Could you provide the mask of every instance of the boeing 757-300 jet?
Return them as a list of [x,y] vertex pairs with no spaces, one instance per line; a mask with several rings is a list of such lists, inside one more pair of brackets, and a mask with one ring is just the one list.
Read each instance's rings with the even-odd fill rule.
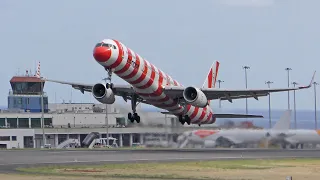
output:
[[[52,80],[44,78],[42,80],[71,85],[74,88],[80,90],[83,94],[84,91],[91,92],[96,100],[102,103],[111,104],[115,103],[115,96],[121,96],[126,101],[131,99],[132,113],[128,113],[128,119],[132,122],[140,123],[140,117],[135,110],[138,103],[145,103],[168,111],[162,113],[172,114],[178,117],[181,123],[194,124],[211,124],[215,122],[217,118],[251,118],[264,117],[259,115],[225,114],[220,114],[214,113],[210,106],[210,100],[227,100],[232,103],[233,99],[247,98],[252,97],[256,99],[261,96],[266,96],[271,92],[278,92],[304,89],[311,87],[312,80],[309,85],[295,88],[269,89],[238,89],[234,90],[220,89],[216,89],[215,86],[219,65],[217,61],[210,69],[204,85],[201,88],[192,86],[185,87],[166,73],[162,71],[122,43],[117,40],[111,39],[105,39],[96,44],[93,50],[93,57],[107,72],[110,83],[102,83],[90,84],[67,82]],[[127,85],[118,85],[111,83],[112,74],[115,74],[130,84]]]

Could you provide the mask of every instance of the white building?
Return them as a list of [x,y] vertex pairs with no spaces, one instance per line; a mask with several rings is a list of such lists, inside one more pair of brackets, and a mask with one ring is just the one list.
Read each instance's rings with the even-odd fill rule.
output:
[[34,138],[35,134],[34,129],[1,129],[0,132],[0,148],[10,149],[15,148],[34,148]]
[[[68,104],[49,104],[49,112],[44,114],[44,131],[46,144],[50,144],[54,147],[68,139],[77,139],[81,142],[90,132],[98,132],[102,138],[106,137],[107,127],[105,104],[96,104],[90,103],[86,104],[70,103]],[[196,125],[188,125],[182,126],[175,116],[162,114],[159,112],[146,112],[138,111],[142,121],[138,124],[129,122],[127,118],[127,113],[130,112],[130,107],[125,107],[114,104],[108,106],[108,135],[118,139],[119,146],[132,146],[133,143],[143,143],[144,139],[144,135],[151,134],[167,134],[172,138],[173,135],[187,130],[200,128]],[[43,144],[43,134],[41,117],[41,113],[21,112],[12,112],[2,110],[0,113],[0,136],[0,146],[7,148],[40,148]]]

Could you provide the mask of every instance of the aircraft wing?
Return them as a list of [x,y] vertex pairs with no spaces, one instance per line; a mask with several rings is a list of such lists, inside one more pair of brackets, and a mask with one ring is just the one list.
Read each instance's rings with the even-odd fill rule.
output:
[[[114,84],[113,89],[115,95],[118,96],[122,96],[125,101],[130,100],[133,94],[137,95],[134,91],[131,85],[118,85]],[[86,90],[86,92],[91,92],[94,85],[95,84],[88,84],[71,82],[61,81],[42,78],[42,80],[50,82],[53,82],[61,84],[66,84],[71,86],[75,89],[80,90],[83,94]],[[138,96],[138,101],[143,103],[150,104],[144,100]]]
[[[309,85],[307,86],[302,86],[295,88],[281,88],[275,89],[277,88],[271,89],[273,88],[263,89],[239,89],[234,90],[210,88],[199,88],[206,96],[208,100],[213,100],[218,99],[227,100],[232,103],[232,99],[237,99],[254,97],[257,101],[259,97],[268,95],[269,93],[276,92],[290,91],[303,89],[310,88],[314,80],[315,72],[314,73],[312,79]],[[180,99],[183,100],[183,92],[185,88],[186,87],[169,86],[168,87],[164,87],[165,94],[166,94],[172,98],[176,99]]]

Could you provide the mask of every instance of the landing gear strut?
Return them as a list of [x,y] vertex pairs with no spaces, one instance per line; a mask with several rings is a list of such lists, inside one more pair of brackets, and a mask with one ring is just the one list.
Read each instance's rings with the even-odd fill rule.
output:
[[137,102],[137,98],[134,94],[131,99],[131,104],[133,113],[128,113],[128,119],[133,123],[135,119],[137,123],[140,123],[140,117],[137,113],[136,110]]
[[[135,120],[138,123],[140,123],[140,116],[136,113],[137,99],[137,98],[134,94],[131,99],[131,104],[133,113],[128,113],[128,119],[133,123]],[[112,74],[112,70],[107,68],[105,69],[108,73],[108,77],[103,80],[109,81],[110,82],[106,82],[106,88],[108,89],[110,89],[108,88],[113,89],[114,86],[112,82],[111,84]]]
[[[188,115],[184,115],[183,117],[183,115],[179,115],[179,121],[183,126],[186,122],[189,126],[191,122],[191,121],[190,117]],[[179,99],[178,102],[179,103],[184,107],[184,113],[183,114],[187,113],[186,112],[186,103],[182,102],[181,103]]]
[[108,73],[108,77],[104,79],[107,81],[110,81],[108,82],[110,83],[106,82],[106,88],[108,89],[110,89],[108,88],[113,89],[113,83],[111,83],[112,75],[112,70],[110,69],[106,69],[106,70]]

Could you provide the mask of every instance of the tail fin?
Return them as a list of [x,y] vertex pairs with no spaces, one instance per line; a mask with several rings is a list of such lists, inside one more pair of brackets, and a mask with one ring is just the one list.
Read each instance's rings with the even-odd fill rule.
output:
[[290,129],[291,112],[291,110],[286,110],[281,117],[276,123],[273,127],[272,129],[275,130],[286,130]]
[[[219,66],[220,65],[219,61],[215,61],[217,62],[214,62],[210,68],[207,76],[202,86],[202,88],[214,88],[216,87],[216,83],[218,74]],[[210,101],[208,101],[209,106],[210,105]]]

